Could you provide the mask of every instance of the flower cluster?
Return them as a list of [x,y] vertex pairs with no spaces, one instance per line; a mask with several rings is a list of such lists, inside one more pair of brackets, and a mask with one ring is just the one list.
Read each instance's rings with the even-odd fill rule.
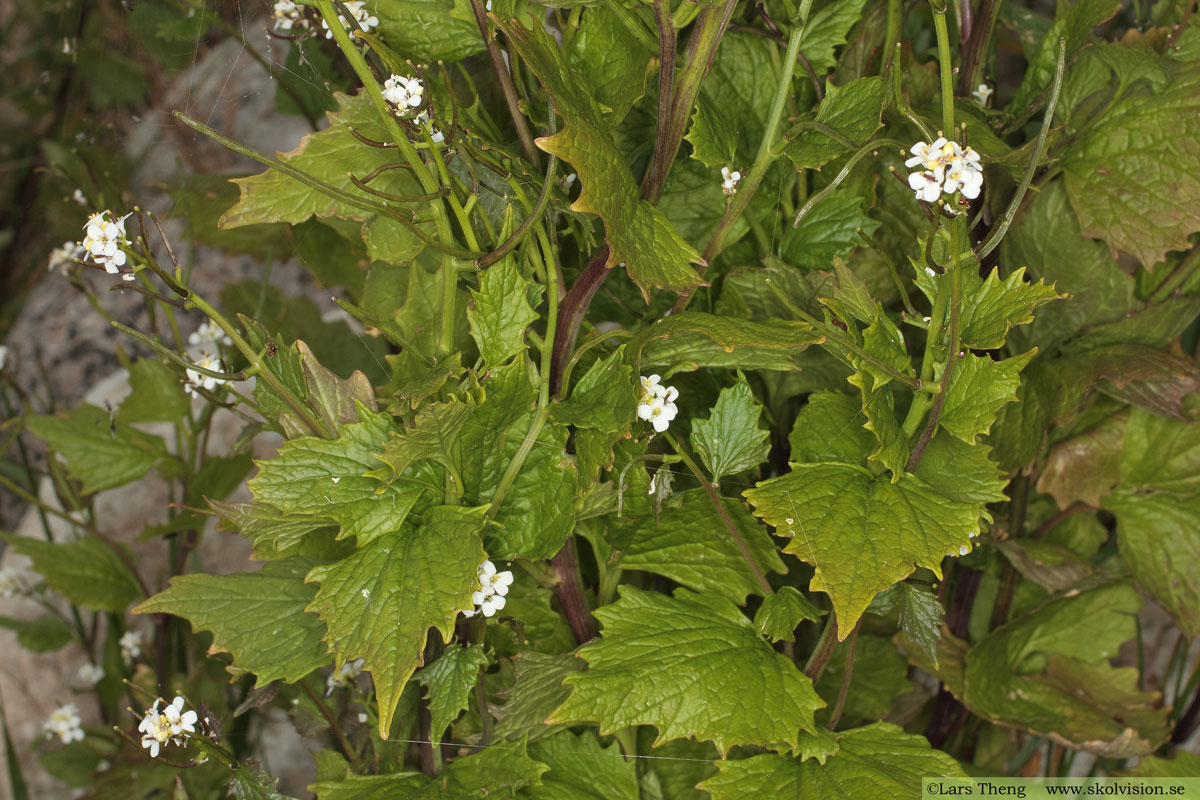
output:
[[161,747],[169,741],[180,747],[189,735],[196,733],[195,725],[198,720],[198,716],[195,710],[182,711],[185,703],[183,696],[176,696],[171,704],[159,708],[162,699],[158,698],[147,711],[138,728],[142,734],[141,741],[142,746],[150,751],[151,757],[157,757]]
[[359,674],[365,663],[365,659],[360,657],[346,662],[328,676],[326,683],[326,696],[331,695],[336,687],[349,685]]
[[396,116],[405,116],[411,108],[419,107],[423,101],[424,86],[419,78],[403,76],[392,74],[385,82],[382,94],[385,100],[396,107]]
[[44,725],[47,735],[57,735],[64,744],[69,744],[74,741],[81,741],[84,737],[84,732],[81,726],[81,720],[76,704],[70,703],[55,710]]
[[125,227],[125,221],[130,214],[117,218],[107,209],[90,217],[85,227],[85,237],[80,244],[90,258],[111,274],[117,274],[120,267],[126,264],[126,253],[120,248],[128,242]]
[[218,326],[209,320],[205,320],[196,331],[192,332],[188,338],[189,345],[194,346],[224,345],[229,347],[233,344],[232,339]]
[[509,587],[513,581],[512,571],[497,571],[493,563],[489,560],[485,560],[479,568],[477,575],[482,588],[472,593],[472,601],[477,608],[464,611],[463,615],[469,618],[481,613],[486,617],[491,617],[504,608]]
[[[349,0],[342,4],[351,14],[359,29],[368,32],[379,25],[378,17],[370,14],[366,9],[364,0]],[[325,38],[332,39],[333,35],[326,21],[322,18],[322,28],[325,32]],[[338,18],[344,29],[349,27],[344,17],[339,13]]]
[[141,656],[141,650],[143,641],[143,637],[140,631],[132,630],[128,630],[119,638],[119,644],[122,660],[128,666]]
[[[188,368],[184,371],[186,372],[185,391],[195,397],[201,397],[197,388],[202,388],[208,391],[213,391],[218,386],[224,384],[225,380]],[[225,367],[219,357],[207,352],[202,352],[197,356],[192,358],[193,363],[204,369],[221,372]]]
[[291,0],[278,0],[274,4],[273,11],[275,31],[288,34],[307,31],[311,23],[304,13],[304,9]]
[[951,195],[959,191],[964,198],[973,199],[978,198],[982,185],[983,177],[979,154],[970,147],[962,147],[955,142],[940,137],[931,144],[919,141],[911,149],[912,157],[905,161],[905,167],[920,169],[908,176],[908,182],[918,199],[931,203],[936,202],[943,193]]
[[640,378],[643,391],[637,410],[638,418],[649,421],[657,432],[664,432],[668,427],[670,422],[676,417],[678,409],[674,402],[678,396],[678,391],[673,387],[664,386],[660,383],[661,377],[655,373],[648,377],[644,376]]
[[722,182],[722,190],[726,197],[734,195],[737,191],[737,185],[743,177],[739,171],[732,171],[727,167],[721,168]]
[[63,270],[72,263],[84,257],[87,252],[82,244],[68,240],[51,252],[48,261],[48,270],[52,272],[56,270]]

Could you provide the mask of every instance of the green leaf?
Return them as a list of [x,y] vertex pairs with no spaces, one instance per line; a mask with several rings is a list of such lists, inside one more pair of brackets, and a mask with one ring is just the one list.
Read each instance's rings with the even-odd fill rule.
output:
[[236,800],[288,800],[288,797],[281,794],[275,789],[278,779],[270,775],[260,767],[243,763],[236,766],[228,785],[229,795]]
[[481,670],[486,669],[490,659],[480,645],[472,645],[467,647],[453,646],[446,649],[433,663],[416,673],[415,678],[421,686],[425,687],[431,716],[431,738],[440,742],[447,728],[469,704],[469,695],[481,677]]
[[[718,101],[713,99],[703,91],[697,99],[696,106],[689,130],[685,137],[692,147],[691,156],[708,168],[718,170],[723,167],[729,167],[736,163],[738,143],[738,128],[729,118],[729,113]],[[712,172],[706,174],[711,180]]]
[[[349,180],[352,175],[361,178],[377,168],[395,161],[390,150],[368,146],[351,134],[351,128],[366,137],[378,141],[386,141],[391,138],[366,92],[354,95],[334,94],[339,110],[328,114],[329,127],[306,135],[293,151],[278,154],[279,160],[345,193],[377,203],[378,199],[361,191]],[[331,197],[273,168],[257,175],[230,179],[240,187],[240,199],[220,218],[219,227],[230,228],[251,224],[276,222],[301,223],[313,215],[366,221],[374,217],[373,213]],[[373,189],[403,196],[410,196],[421,192],[416,180],[407,170],[385,170],[370,183]],[[477,27],[473,34],[482,49]]]
[[[763,594],[753,573],[703,490],[695,489],[678,494],[679,506],[663,506],[657,518],[648,517],[632,532],[628,545],[620,550],[619,568],[642,570],[665,576],[697,592],[714,592],[740,605],[744,603],[747,594]],[[763,572],[784,572],[785,568],[768,533],[737,500],[722,498],[725,509]]]
[[156,422],[173,422],[183,419],[190,407],[189,400],[183,389],[179,375],[161,362],[150,359],[139,359],[129,369],[130,394],[117,409],[116,421],[121,424]]
[[26,620],[0,615],[0,627],[15,631],[18,642],[25,649],[36,653],[57,651],[73,641],[73,633],[69,625],[62,619],[56,616],[44,616],[31,620]]
[[334,520],[340,527],[339,539],[356,536],[360,547],[387,533],[398,530],[424,490],[408,481],[395,481],[386,485],[365,474],[380,467],[373,454],[382,450],[395,430],[390,415],[363,410],[361,422],[340,427],[340,438],[332,440],[305,437],[285,442],[274,459],[258,462],[259,472],[247,485],[257,501],[268,504],[288,514],[312,515]]
[[520,274],[514,258],[506,256],[481,274],[479,292],[472,292],[475,306],[467,311],[472,336],[479,347],[480,353],[489,365],[496,366],[504,363],[525,348],[524,337],[525,329],[539,317],[529,301],[531,283]]
[[710,471],[714,482],[719,482],[722,477],[757,467],[767,459],[770,448],[767,431],[758,426],[762,410],[744,376],[737,383],[722,390],[709,418],[693,420],[691,442],[696,451]]
[[[732,140],[735,148],[728,153],[730,160],[716,161],[714,152],[705,156],[714,159],[708,166],[716,170],[725,165],[732,168],[749,167],[764,134],[777,84],[777,75],[772,58],[774,46],[764,38],[741,31],[730,30],[725,33],[716,52],[708,78],[704,81],[698,105],[707,106],[711,113],[702,112],[696,121],[706,126],[710,124],[722,127],[706,131],[704,127],[693,133],[692,141],[702,141],[712,138],[719,148]],[[711,174],[713,183],[718,184],[719,174]]]
[[[306,396],[307,404],[331,431],[343,425],[359,422],[359,405],[371,412],[377,411],[374,392],[370,382],[364,373],[356,370],[346,379],[342,379],[322,365],[304,341],[296,340],[295,345],[307,392]],[[291,428],[302,429],[303,422],[294,411],[287,410],[281,416],[291,417]]]
[[803,620],[818,621],[823,614],[815,606],[794,587],[784,585],[774,593],[765,597],[759,609],[755,614],[754,623],[758,634],[774,642],[784,641],[793,642],[795,630]]
[[558,729],[544,724],[547,717],[566,700],[570,693],[570,688],[563,685],[563,678],[584,668],[581,661],[569,654],[546,654],[524,649],[513,658],[514,684],[504,692],[505,702],[502,706],[489,706],[497,721],[493,732],[499,741],[513,741],[527,736],[531,742]]
[[998,362],[984,356],[977,356],[969,352],[958,358],[951,377],[939,423],[940,427],[968,444],[975,444],[978,435],[988,433],[1001,406],[1017,399],[1017,389],[1020,384],[1019,374],[1036,352],[1030,351],[1024,354]]
[[944,497],[959,503],[975,503],[979,516],[987,516],[985,506],[989,503],[1002,502],[1008,499],[1003,490],[1006,482],[1002,479],[998,465],[990,459],[988,447],[984,445],[969,445],[943,432],[939,432],[930,442],[916,471],[915,475]]
[[[529,558],[534,559],[551,558],[574,528],[578,471],[573,458],[564,450],[568,435],[564,427],[548,422],[541,430],[486,535],[486,549],[493,559]],[[463,485],[466,491],[465,502],[485,504],[490,502],[507,468],[521,446],[534,420],[537,395],[527,358],[519,358],[510,364],[490,371],[490,376],[482,382],[486,395],[460,436],[461,451],[471,455],[462,465]]]
[[[880,77],[856,78],[839,87],[827,81],[825,96],[817,111],[814,121],[833,130],[843,138],[857,144],[865,143],[881,126],[880,116],[884,103],[884,85]],[[820,130],[803,130],[787,146],[785,152],[797,169],[818,169],[827,162],[848,151],[844,145]]]
[[846,38],[851,28],[860,20],[865,0],[841,0],[822,7],[810,16],[801,36],[800,49],[813,69],[819,76],[837,64],[833,53],[834,48],[846,42]]
[[644,95],[645,82],[651,68],[651,53],[643,48],[636,37],[621,23],[616,13],[602,5],[585,10],[565,52],[566,62],[572,71],[580,75],[593,92],[597,102],[608,111],[607,116],[610,125],[617,127],[634,103]]
[[399,477],[415,463],[427,459],[443,465],[461,487],[459,437],[464,425],[472,415],[473,407],[454,398],[447,402],[430,404],[421,408],[410,427],[401,432],[393,432],[383,448],[375,457],[392,468],[390,472],[381,468],[371,472],[371,476],[389,482]]
[[864,212],[864,199],[848,189],[838,189],[815,205],[796,228],[788,226],[779,245],[779,255],[785,261],[805,269],[829,269],[837,257],[845,258],[857,247],[863,243],[858,233],[859,228],[869,235],[881,225]]
[[[886,716],[891,709],[893,699],[913,687],[907,677],[908,663],[890,639],[860,632],[855,649],[853,670],[843,712],[843,719],[850,723],[865,720],[872,721]],[[821,696],[832,702],[838,697],[845,674],[847,647],[836,648],[825,669],[815,682],[815,688]]]
[[1200,496],[1193,495],[1185,497],[1164,493],[1142,494],[1122,488],[1122,492],[1104,499],[1103,507],[1116,515],[1118,540],[1121,556],[1130,573],[1172,616],[1185,636],[1200,634],[1200,580],[1197,575],[1196,564],[1200,562]]
[[[890,384],[893,378],[864,359],[854,358],[853,362],[858,370],[848,379],[849,383],[860,388],[862,399],[862,411],[866,418],[865,428],[873,433],[879,445],[869,456],[869,460],[881,463],[897,478],[904,472],[910,453],[907,435],[903,431],[896,414],[895,401]],[[902,374],[913,376],[913,368],[905,347],[903,337],[898,328],[877,307],[875,320],[863,331],[863,347],[866,352]]]
[[791,356],[824,339],[805,322],[774,320],[767,322],[754,322],[699,312],[684,312],[658,321],[639,332],[626,346],[627,357],[642,371],[652,368],[693,369],[702,366],[791,371],[796,368]]
[[908,641],[920,647],[936,670],[938,666],[938,645],[941,635],[944,611],[935,594],[930,588],[907,582],[899,582],[878,595],[872,603],[871,610],[882,614],[898,608],[898,619],[900,627],[908,637]]
[[206,501],[218,517],[218,530],[238,532],[252,542],[252,557],[257,560],[278,560],[292,556],[318,557],[330,545],[338,529],[331,521],[318,517],[282,513],[276,509],[261,503],[229,503],[210,499]]
[[[799,730],[814,733],[813,712],[822,705],[809,682],[792,662],[758,638],[753,625],[726,599],[679,590],[673,598],[623,585],[619,602],[594,611],[605,627],[599,641],[583,646],[577,654],[589,664],[588,671],[567,676],[564,682],[573,687],[570,697],[548,718],[551,723],[599,722],[602,734],[639,724],[654,724],[659,731],[656,743],[682,737],[711,740],[724,755],[733,745],[750,743],[799,748]],[[656,659],[645,659],[646,652],[656,653]],[[769,706],[773,710],[768,716],[760,711]]]
[[1082,559],[1068,547],[1044,540],[1024,538],[1019,540],[1009,539],[998,543],[997,547],[1013,567],[1025,578],[1052,592],[1068,590],[1082,584],[1094,571],[1090,563]]
[[351,775],[340,781],[321,781],[311,787],[319,800],[478,800],[482,798],[512,798],[521,787],[540,784],[540,776],[548,770],[548,766],[529,757],[525,742],[514,745],[499,745],[489,747],[451,762],[440,775],[430,778],[418,773],[403,773],[367,776]]
[[50,448],[59,453],[66,463],[68,475],[81,482],[83,494],[90,494],[124,485],[144,477],[153,466],[170,458],[161,437],[146,434],[122,424],[116,424],[109,412],[85,403],[64,418],[55,416],[31,416],[26,419],[25,425],[33,434],[46,441]]
[[1134,280],[1117,262],[1102,243],[1084,238],[1062,182],[1054,181],[1030,201],[1029,209],[1013,227],[1003,241],[1001,263],[1026,264],[1031,280],[1053,281],[1056,290],[1070,295],[1072,300],[1040,309],[1034,322],[1023,328],[1011,331],[1009,339],[1020,351],[1036,345],[1044,350],[1068,338],[1085,327],[1122,319],[1127,312],[1139,306],[1134,296]]
[[1066,38],[1066,60],[1069,65],[1079,50],[1091,42],[1093,29],[1113,16],[1120,10],[1120,0],[1079,0],[1072,4],[1061,6],[1059,16],[1041,39],[1040,45],[1032,56],[1018,91],[1008,106],[1015,113],[1023,113],[1034,103],[1051,83],[1055,73],[1060,38]]
[[657,782],[657,793],[643,791],[642,797],[648,800],[659,797],[663,800],[709,800],[708,793],[696,788],[699,782],[716,774],[717,770],[714,763],[720,758],[712,743],[678,739],[652,748],[655,733],[650,727],[638,728],[638,753],[650,753],[658,758],[642,760],[646,770],[652,773]]
[[624,350],[619,348],[611,354],[595,362],[573,387],[567,401],[551,405],[550,418],[561,425],[571,425],[582,428],[594,428],[612,434],[620,434],[628,430],[635,419],[638,402],[638,391],[632,368],[624,362]]
[[330,664],[333,660],[322,641],[326,628],[315,615],[304,613],[316,594],[316,588],[304,583],[305,575],[314,563],[306,559],[295,558],[268,564],[259,572],[222,575],[195,574],[172,577],[168,589],[140,603],[133,613],[166,613],[189,620],[195,632],[209,631],[214,635],[210,652],[229,652],[234,661],[229,670],[236,675],[248,672],[256,676],[256,686],[261,687],[275,680],[294,683],[315,670]]
[[797,800],[858,800],[865,797],[882,797],[917,800],[922,797],[922,779],[930,776],[965,777],[958,763],[947,754],[931,748],[925,737],[907,734],[896,725],[881,722],[841,733],[837,737],[838,751],[826,760],[790,758],[775,754],[758,755],[744,760],[716,762],[720,773],[701,784],[715,800],[742,800],[753,797],[785,797]]
[[[113,549],[96,538],[90,537],[67,543],[54,543],[0,532],[1,537],[17,552],[33,559],[33,567],[44,579],[48,586],[74,604],[101,611],[124,612],[131,603],[143,597],[142,590],[126,562]],[[120,543],[113,546],[125,549]]]
[[961,341],[965,347],[981,349],[1001,348],[1012,326],[1030,324],[1033,320],[1033,310],[1044,304],[1067,297],[1057,293],[1054,285],[1046,286],[1043,279],[1034,284],[1024,280],[1024,268],[1015,269],[1005,280],[1000,280],[998,267],[993,269],[986,279],[980,279],[974,270],[963,269],[963,307],[961,313]]
[[940,574],[941,558],[969,543],[970,535],[978,531],[979,519],[976,506],[952,502],[915,477],[903,476],[896,484],[856,466],[825,463],[821,464],[793,464],[790,474],[764,481],[744,493],[760,518],[775,528],[777,535],[794,537],[784,549],[816,568],[809,588],[829,594],[837,614],[840,639],[847,636],[875,594],[910,575],[918,565]]
[[807,404],[800,410],[789,436],[790,460],[798,462],[836,462],[866,467],[867,455],[876,445],[876,441],[865,425],[867,419],[861,409],[861,401],[852,396],[833,392],[818,392],[809,396]]
[[1106,661],[1115,656],[1121,644],[1136,635],[1135,617],[1142,602],[1128,582],[1112,582],[1054,599],[1033,612],[994,631],[966,651],[963,703],[973,712],[998,723],[1023,728],[1105,757],[1119,758],[1149,753],[1167,738],[1166,709],[1157,707],[1158,695],[1138,691],[1136,669],[1110,667]]
[[387,45],[401,57],[427,63],[442,61],[451,63],[485,51],[485,45],[468,3],[461,0],[378,0],[368,8],[379,18],[378,34]]
[[416,530],[396,530],[376,536],[350,556],[334,564],[319,566],[310,571],[307,580],[322,584],[306,610],[315,611],[329,628],[325,640],[335,653],[337,664],[362,657],[372,676],[379,701],[379,736],[386,737],[404,685],[422,661],[427,632],[432,626],[449,642],[458,612],[472,607],[470,595],[478,586],[477,569],[486,558],[478,534],[486,507],[437,506],[426,513],[424,524]]
[[1194,777],[1200,773],[1200,756],[1177,749],[1173,758],[1168,759],[1150,755],[1140,758],[1136,768],[1121,772],[1122,776],[1154,778]]
[[1184,494],[1192,494],[1200,490],[1200,425],[1172,420],[1135,408],[1130,413],[1125,430],[1125,444],[1120,461],[1120,480],[1122,489],[1131,493],[1145,493],[1151,490]]
[[1061,156],[1066,189],[1085,235],[1104,239],[1113,251],[1129,252],[1149,271],[1170,251],[1189,248],[1188,236],[1200,226],[1200,142],[1180,134],[1200,115],[1200,77],[1187,73],[1162,93],[1130,92],[1107,111],[1103,119],[1087,129]]
[[1077,502],[1099,507],[1102,498],[1108,495],[1120,480],[1122,446],[1126,430],[1126,415],[1121,414],[1108,418],[1092,429],[1058,442],[1051,447],[1037,484],[1037,491],[1053,496],[1060,509],[1067,509]]
[[537,140],[540,148],[569,162],[578,174],[582,190],[571,209],[598,215],[603,222],[609,248],[608,267],[624,266],[648,302],[652,288],[664,288],[681,293],[705,283],[691,265],[702,263],[699,254],[684,241],[659,209],[640,199],[637,185],[614,142],[609,122],[604,119],[590,86],[564,63],[564,56],[542,25],[529,30],[515,24],[500,24],[512,47],[522,56],[556,102],[557,111],[566,124],[560,133]]
[[551,768],[542,777],[541,785],[524,790],[523,795],[533,800],[639,800],[638,777],[633,761],[623,757],[620,744],[614,740],[608,747],[602,747],[595,733],[589,730],[576,735],[567,730],[534,743],[530,748],[530,756]]

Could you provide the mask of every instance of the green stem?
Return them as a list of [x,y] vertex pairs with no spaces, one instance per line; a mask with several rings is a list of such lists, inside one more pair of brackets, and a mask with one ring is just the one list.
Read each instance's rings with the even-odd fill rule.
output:
[[[540,221],[549,201],[558,158],[552,155],[547,170],[541,191],[530,214],[511,235],[494,250],[476,260],[475,265],[478,269],[483,269],[494,264],[514,249],[521,242],[532,227]],[[552,100],[550,112],[553,116],[554,110]]]
[[891,139],[879,139],[868,143],[861,147],[855,154],[851,156],[833,181],[820,191],[812,195],[799,210],[794,219],[792,225],[795,229],[814,206],[838,188],[861,159],[885,146],[893,146],[899,149],[903,149],[903,145],[898,141]]
[[814,681],[819,677],[824,670],[831,656],[837,640],[836,636],[837,624],[836,613],[831,609],[827,620],[817,644],[806,663],[803,670],[805,676]]
[[889,68],[896,70],[898,65],[900,38],[903,19],[903,0],[887,0],[887,17],[883,56],[881,60],[881,75]]
[[707,478],[696,463],[669,432],[663,431],[663,436],[703,488],[718,514],[722,522],[743,558],[751,570],[764,595],[772,595],[774,591],[743,538],[736,528],[714,486]]
[[115,328],[152,348],[156,352],[186,368],[203,375],[225,381],[236,381],[243,380],[247,377],[243,372],[229,373],[208,369],[188,360],[151,337],[119,322],[114,320],[111,324]]
[[499,47],[493,34],[489,29],[483,0],[470,0],[474,16],[486,46],[487,52],[520,143],[522,152],[526,160],[536,168],[540,167],[540,158],[526,119],[520,111],[519,102],[511,74],[505,64]]
[[357,757],[348,739],[335,718],[316,692],[309,686],[305,680],[300,680],[299,685],[316,707],[329,726],[335,737],[344,756],[352,763],[357,762]]
[[[931,382],[935,365],[934,353],[943,331],[943,323],[950,297],[950,293],[945,285],[944,276],[943,280],[939,280],[930,317],[921,368],[921,383]],[[930,397],[915,397],[902,427],[906,437],[911,437],[922,420],[932,401]],[[930,238],[936,235],[938,229],[934,228],[929,234]]]
[[901,59],[901,44],[897,41],[894,47],[894,56],[892,62],[892,73],[893,99],[896,109],[920,131],[924,140],[931,141],[935,138],[926,122],[922,119],[912,110],[909,100],[903,93],[899,66]]
[[849,637],[847,645],[846,661],[838,694],[826,727],[830,730],[834,730],[842,715],[847,697],[851,681],[858,636],[862,623],[861,617]]
[[951,60],[950,41],[946,20],[946,0],[929,0],[933,12],[938,48],[938,54],[940,69],[942,101],[942,122],[944,135],[950,137],[954,135],[954,120],[953,65]]
[[1147,303],[1158,303],[1167,299],[1174,291],[1191,277],[1200,265],[1200,245],[1194,245],[1188,253],[1158,287],[1155,288],[1147,298]]

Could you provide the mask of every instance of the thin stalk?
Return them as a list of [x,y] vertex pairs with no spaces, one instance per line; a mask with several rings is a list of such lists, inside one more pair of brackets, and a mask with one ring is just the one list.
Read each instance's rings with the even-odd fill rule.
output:
[[500,86],[503,97],[519,139],[522,152],[526,160],[536,168],[540,167],[539,152],[535,146],[531,132],[526,119],[520,110],[519,102],[511,74],[505,64],[494,34],[488,27],[486,12],[483,0],[470,0],[475,19],[486,46],[489,59]]
[[670,141],[671,129],[669,123],[672,114],[676,52],[676,32],[669,13],[664,11],[662,0],[654,0],[653,7],[659,34],[658,124],[650,168],[645,175],[644,186],[657,185],[661,177],[665,183],[665,176],[660,175],[669,165],[665,164],[671,145]]
[[243,372],[229,373],[208,369],[192,362],[175,352],[151,337],[121,323],[114,320],[111,324],[115,328],[150,347],[156,352],[184,367],[203,375],[216,378],[225,381],[238,381],[243,380],[247,377]]
[[1065,70],[1066,39],[1060,37],[1055,76],[1047,108],[1035,145],[1034,152],[1017,189],[1006,210],[1001,222],[975,250],[976,256],[980,262],[1000,244],[1019,208],[1032,181],[1038,165],[1044,155],[1046,143],[1061,89]]
[[900,37],[903,19],[903,0],[887,0],[887,17],[883,56],[881,60],[881,75],[889,68],[895,69],[899,56]]
[[890,139],[879,139],[868,143],[861,147],[846,163],[838,174],[830,184],[809,198],[797,213],[793,221],[793,228],[796,228],[813,207],[836,189],[846,178],[861,159],[885,146],[894,146],[901,150],[904,146],[898,141]]
[[859,237],[877,254],[887,267],[890,275],[899,293],[906,312],[910,317],[919,318],[918,314],[911,302],[907,290],[900,277],[894,261],[884,248],[860,227],[855,230]]
[[901,43],[897,41],[894,46],[894,55],[891,63],[892,71],[893,100],[897,110],[919,130],[925,140],[932,141],[934,137],[928,125],[918,116],[913,111],[907,98],[903,93],[899,66],[901,59],[902,47]]
[[[532,227],[541,220],[543,213],[548,205],[557,163],[557,158],[551,154],[541,191],[530,214],[507,239],[494,250],[476,260],[475,266],[481,270],[497,262],[514,249],[521,242]],[[555,110],[551,101],[551,112],[552,116]]]
[[962,53],[962,66],[960,70],[958,89],[959,95],[969,95],[982,81],[987,52],[1001,5],[1000,0],[983,0],[982,4]]
[[696,463],[669,432],[663,431],[663,436],[703,488],[735,545],[751,570],[764,595],[770,595],[774,592],[761,568],[748,547],[744,539],[738,531],[714,486],[707,478]]
[[582,644],[597,636],[597,627],[588,607],[580,573],[575,538],[573,534],[568,536],[564,545],[550,562],[558,576],[559,581],[555,589],[555,595],[577,642]]
[[480,717],[482,728],[480,742],[481,747],[487,747],[491,740],[493,724],[493,718],[487,706],[482,670],[474,688],[474,696],[477,712]]
[[342,730],[336,719],[317,693],[313,691],[306,681],[302,680],[298,682],[301,688],[317,708],[319,712],[329,726],[335,737],[344,756],[352,763],[357,760],[357,756],[345,734]]
[[[933,302],[922,361],[921,374],[920,378],[923,383],[931,381],[935,364],[934,352],[942,335],[944,321],[950,297],[942,280],[938,284],[938,289]],[[914,399],[906,418],[902,425],[902,429],[907,437],[912,437],[932,402],[931,398],[919,396]],[[930,238],[936,234],[935,230],[930,232]]]
[[847,645],[846,662],[839,691],[829,720],[826,726],[828,730],[834,730],[843,712],[852,677],[857,641],[862,622],[861,616],[849,637]]
[[805,676],[814,681],[822,674],[832,654],[837,641],[837,623],[835,611],[831,609],[829,615],[816,646],[810,655],[803,669]]
[[946,0],[930,0],[930,5],[933,12],[938,49],[938,56],[940,69],[942,110],[942,128],[946,135],[952,136],[954,129],[953,63],[951,59],[950,40],[946,20]]

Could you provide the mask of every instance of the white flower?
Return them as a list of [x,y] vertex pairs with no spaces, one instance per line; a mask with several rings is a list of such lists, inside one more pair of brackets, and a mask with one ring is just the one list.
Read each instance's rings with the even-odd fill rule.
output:
[[385,100],[396,107],[396,116],[405,116],[411,108],[416,108],[422,104],[424,88],[422,81],[418,78],[397,75],[393,74],[385,82],[382,94]]
[[72,263],[82,258],[87,252],[83,245],[72,241],[67,241],[51,252],[48,261],[48,271],[63,270]]
[[331,695],[336,687],[349,685],[357,675],[361,672],[365,662],[364,658],[360,657],[343,663],[339,668],[329,675],[326,682],[326,696]]
[[982,83],[971,93],[972,99],[980,106],[985,108],[989,106],[991,98],[995,91],[986,84]]
[[126,255],[120,246],[128,243],[124,226],[129,214],[118,219],[113,216],[110,211],[106,210],[90,217],[85,227],[85,236],[81,244],[93,261],[102,266],[111,274],[117,274],[120,267],[126,263]]
[[[26,570],[16,567],[9,566],[0,569],[0,597],[9,598],[24,594],[28,591],[30,581]],[[6,356],[8,348],[3,348]]]
[[427,111],[423,111],[413,120],[417,123],[428,128],[431,139],[435,144],[440,144],[444,142],[445,137],[431,122]]
[[79,669],[77,673],[77,678],[79,682],[90,688],[95,686],[104,676],[104,670],[101,666],[90,663],[85,663]]
[[737,171],[732,171],[727,167],[721,168],[722,182],[722,189],[724,194],[728,197],[736,193],[738,183],[742,177],[741,173]]
[[949,195],[959,190],[963,196],[969,199],[974,199],[978,197],[982,186],[983,176],[978,153],[967,146],[962,152],[961,156],[956,156],[950,163],[946,169],[943,190]]
[[966,556],[970,551],[970,547],[966,545],[961,545],[958,550],[958,556]]
[[128,666],[141,656],[142,649],[143,637],[141,631],[129,630],[122,635],[119,641],[119,645],[123,662]]
[[71,199],[74,202],[79,205],[87,205],[87,200],[81,189],[76,188],[73,193]]
[[278,0],[273,4],[275,31],[289,33],[297,29],[303,31],[309,28],[309,21],[304,15],[303,9],[291,0]]
[[908,180],[910,187],[914,190],[916,198],[925,202],[935,202],[942,192],[943,168],[939,166],[936,170],[913,173],[909,175]]
[[159,705],[164,701],[158,698],[147,711],[138,728],[142,734],[141,741],[142,746],[150,751],[151,757],[157,757],[161,747],[170,741],[178,746],[183,744],[190,734],[196,733],[195,725],[198,720],[197,712],[193,710],[183,711],[185,701],[182,696],[176,696],[171,704],[167,705],[159,712]]
[[[189,394],[196,397],[201,396],[197,390],[198,386],[210,392],[228,381],[212,376],[204,374],[189,368],[185,370],[187,378],[185,382],[185,390]],[[209,353],[200,353],[198,358],[193,359],[193,363],[202,368],[215,371],[224,371],[224,366],[219,358]]]
[[69,703],[55,710],[45,724],[46,735],[57,735],[64,744],[69,744],[74,741],[81,741],[84,737],[84,732],[81,726],[81,719],[75,704]]
[[491,560],[485,560],[476,572],[481,588],[472,593],[472,602],[476,608],[466,610],[462,612],[465,617],[469,618],[481,613],[486,617],[492,617],[506,606],[506,596],[513,581],[512,571],[498,571]]
[[209,320],[205,320],[198,329],[190,334],[188,339],[189,345],[195,346],[213,344],[217,344],[229,346],[233,344],[232,339],[218,326]]
[[[364,0],[349,0],[342,5],[352,14],[358,27],[363,31],[369,31],[379,25],[379,19],[366,11]],[[332,39],[333,35],[326,21],[322,18],[322,28],[326,31],[325,38]],[[344,29],[348,27],[345,18],[339,14],[338,19]]]
[[910,150],[912,156],[904,162],[906,167],[919,169],[908,176],[908,182],[917,199],[930,203],[936,202],[943,192],[947,194],[961,193],[964,198],[975,199],[979,195],[982,185],[982,170],[979,154],[969,147],[963,148],[956,143],[940,137],[931,144],[920,142],[914,144]]
[[640,404],[637,409],[637,416],[641,419],[649,421],[657,432],[664,432],[677,414],[677,406],[672,402],[667,401],[665,397],[655,397]]

